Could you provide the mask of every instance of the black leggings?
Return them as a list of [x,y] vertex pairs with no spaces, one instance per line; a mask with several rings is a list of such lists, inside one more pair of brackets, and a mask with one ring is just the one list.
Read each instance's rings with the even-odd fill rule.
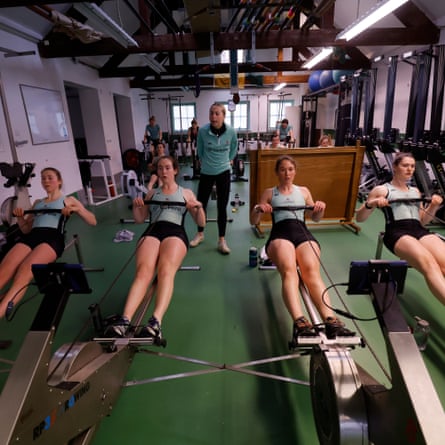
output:
[[[224,237],[225,235],[227,220],[227,207],[229,199],[231,178],[229,169],[217,175],[208,175],[201,173],[198,187],[197,198],[203,205],[205,211],[212,191],[214,183],[216,185],[217,205],[217,216],[218,232],[220,237]],[[203,232],[204,228],[198,225],[198,232]]]

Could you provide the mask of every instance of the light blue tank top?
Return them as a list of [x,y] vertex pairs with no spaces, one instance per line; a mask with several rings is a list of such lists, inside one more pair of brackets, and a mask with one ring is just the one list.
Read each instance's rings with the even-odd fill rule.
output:
[[[391,203],[389,207],[382,208],[385,215],[386,221],[387,223],[399,220],[413,219],[420,220],[419,210],[420,204],[419,202],[413,202],[411,203]],[[388,193],[386,197],[389,201],[401,199],[417,199],[420,197],[417,190],[408,186],[408,191],[401,191],[389,183],[384,184],[388,190]]]
[[[273,187],[271,203],[272,207],[283,207],[287,206],[292,207],[305,206],[306,204],[304,196],[301,192],[300,187],[293,185],[293,189],[291,194],[287,195],[280,193],[277,187]],[[284,210],[280,210],[274,211],[272,215],[274,223],[284,220],[289,219],[298,220],[304,223],[304,214],[305,210],[304,209],[300,210],[294,210],[290,211]]]
[[167,221],[179,225],[183,225],[184,218],[187,211],[186,207],[184,206],[167,205],[170,202],[185,202],[183,194],[183,188],[179,185],[176,192],[168,195],[164,194],[161,190],[156,190],[150,201],[165,202],[166,205],[154,203],[149,205],[150,207],[150,218],[151,224],[162,221]]
[[[38,213],[34,215],[32,228],[50,228],[59,229],[61,222],[66,218],[59,213]],[[52,210],[61,209],[65,206],[64,205],[65,196],[63,196],[58,199],[54,201],[48,203],[43,200],[37,202],[33,209],[36,210],[44,210],[48,209]]]

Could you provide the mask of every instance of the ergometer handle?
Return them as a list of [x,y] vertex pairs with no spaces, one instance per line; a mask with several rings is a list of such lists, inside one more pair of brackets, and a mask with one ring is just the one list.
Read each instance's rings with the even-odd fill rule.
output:
[[146,205],[150,205],[152,204],[161,206],[162,208],[175,207],[179,206],[181,207],[185,207],[186,205],[186,203],[185,202],[173,201],[167,201],[151,200],[148,200],[144,201],[145,206]]
[[313,210],[314,208],[314,206],[310,206],[304,205],[306,206],[279,206],[273,207],[273,211],[290,211],[309,210]]

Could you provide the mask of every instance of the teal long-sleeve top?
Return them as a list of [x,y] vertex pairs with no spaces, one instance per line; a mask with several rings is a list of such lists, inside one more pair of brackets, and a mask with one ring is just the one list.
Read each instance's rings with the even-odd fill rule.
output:
[[238,147],[238,142],[235,130],[225,123],[225,131],[220,134],[219,136],[212,132],[210,127],[210,123],[200,127],[197,140],[197,153],[201,163],[201,173],[209,175],[217,175],[231,168],[230,161],[234,159],[236,155]]

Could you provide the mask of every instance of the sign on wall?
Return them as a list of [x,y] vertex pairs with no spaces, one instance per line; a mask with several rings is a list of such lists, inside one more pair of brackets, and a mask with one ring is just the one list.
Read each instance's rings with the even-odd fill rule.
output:
[[20,85],[22,96],[27,117],[28,124],[31,135],[33,145],[68,141],[69,139],[61,93],[59,91],[24,85]]

